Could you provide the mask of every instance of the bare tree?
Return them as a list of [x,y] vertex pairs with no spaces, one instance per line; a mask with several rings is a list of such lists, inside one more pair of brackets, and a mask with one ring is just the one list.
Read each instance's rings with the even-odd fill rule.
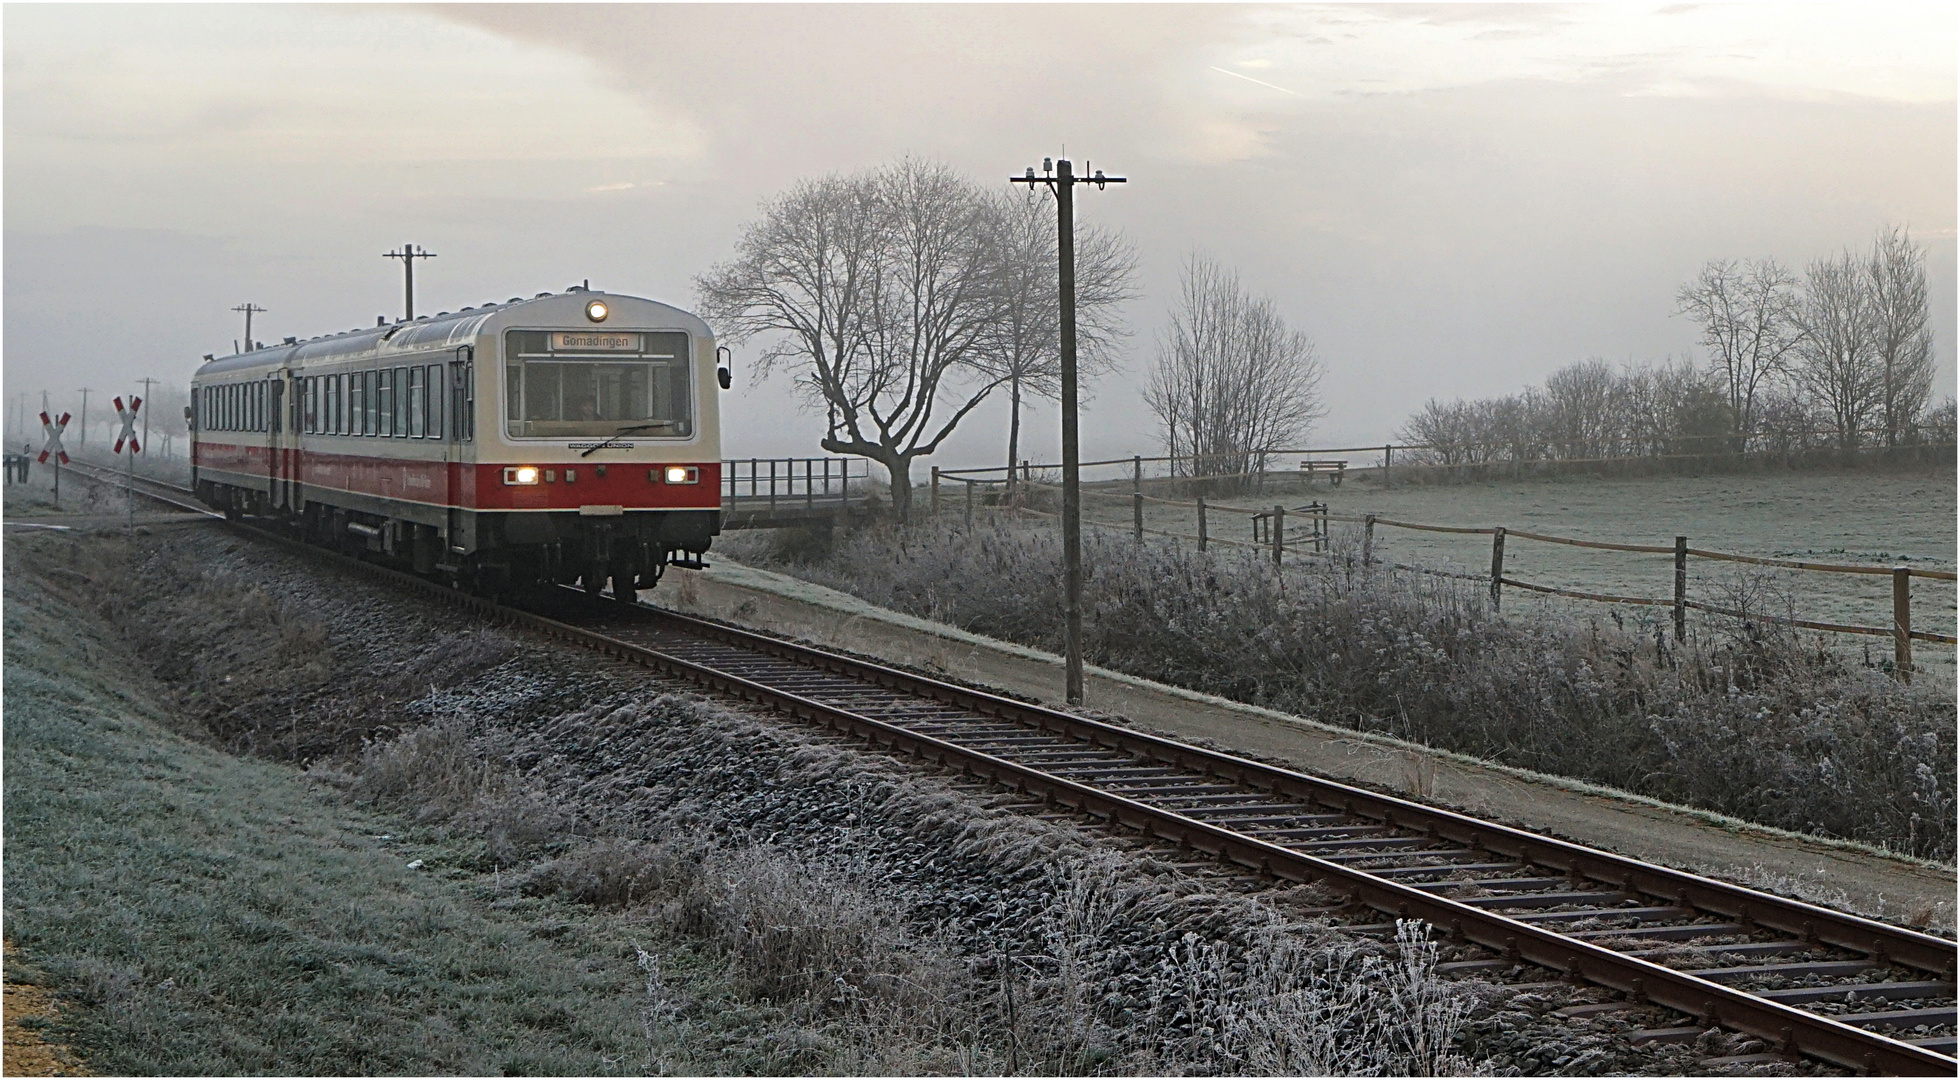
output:
[[[1014,487],[1024,397],[1033,396],[1054,400],[1060,398],[1060,320],[1057,269],[1057,221],[1053,204],[1032,191],[1003,193],[996,198],[993,212],[1002,264],[999,282],[1002,306],[996,336],[990,343],[992,370],[1004,378],[1010,399],[1010,426],[1007,447],[1008,487]],[[1094,227],[1077,226],[1075,252],[1078,378],[1085,383],[1114,369],[1119,342],[1129,334],[1118,309],[1135,295],[1131,285],[1135,267],[1134,251],[1120,236]]]
[[1877,367],[1876,314],[1864,264],[1849,251],[1811,263],[1806,275],[1802,312],[1804,335],[1796,371],[1798,381],[1828,415],[1842,448],[1859,446],[1862,431],[1880,402],[1881,380]]
[[1886,447],[1896,446],[1909,437],[1930,400],[1934,369],[1923,249],[1913,242],[1904,228],[1891,226],[1880,229],[1865,265],[1866,283],[1871,295],[1874,361],[1879,382],[1878,411]]
[[1475,460],[1473,446],[1483,434],[1477,430],[1471,406],[1460,398],[1448,403],[1432,398],[1418,411],[1411,415],[1396,435],[1401,442],[1426,448],[1414,453],[1413,461],[1448,466],[1468,463]]
[[1289,327],[1269,299],[1248,297],[1235,274],[1195,254],[1186,263],[1178,306],[1172,310],[1170,326],[1160,335],[1158,360],[1144,397],[1164,428],[1163,440],[1171,457],[1189,459],[1191,475],[1242,475],[1263,468],[1266,454],[1303,435],[1324,412],[1317,387],[1323,370],[1306,335]]
[[1708,262],[1694,281],[1682,286],[1677,294],[1677,314],[1685,314],[1702,326],[1702,341],[1709,351],[1712,365],[1725,383],[1740,451],[1755,428],[1757,398],[1768,382],[1790,365],[1804,331],[1794,276],[1773,259],[1741,263],[1726,259]]
[[797,386],[827,414],[823,449],[875,459],[890,472],[893,512],[902,520],[910,514],[912,461],[935,452],[960,421],[1006,380],[991,351],[1002,312],[1000,230],[990,221],[990,203],[976,187],[942,164],[910,160],[862,173],[801,182],[769,204],[737,243],[737,256],[695,279],[703,312],[732,341],[772,334],[756,366],[761,375],[784,366],[794,369]]
[[1546,380],[1543,398],[1550,429],[1547,434],[1564,459],[1583,459],[1605,457],[1617,452],[1623,426],[1620,418],[1622,389],[1614,371],[1605,361],[1595,358],[1568,365],[1552,373]]

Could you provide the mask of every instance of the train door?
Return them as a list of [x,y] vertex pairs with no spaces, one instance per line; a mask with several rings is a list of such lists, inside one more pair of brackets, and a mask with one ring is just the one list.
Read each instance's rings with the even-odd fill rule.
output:
[[276,374],[265,381],[265,425],[268,478],[268,505],[274,512],[286,509],[283,480],[284,472],[281,460],[283,387],[281,379]]
[[447,397],[444,420],[444,498],[448,523],[446,542],[452,554],[475,547],[468,533],[464,503],[473,500],[473,485],[465,485],[464,472],[471,464],[465,461],[464,444],[472,439],[474,419],[474,396],[473,347],[461,346],[447,365]]
[[296,512],[294,465],[292,447],[296,446],[299,426],[289,414],[299,398],[292,391],[293,384],[290,370],[280,370],[267,383],[266,421],[269,491],[268,500],[272,511],[289,513]]

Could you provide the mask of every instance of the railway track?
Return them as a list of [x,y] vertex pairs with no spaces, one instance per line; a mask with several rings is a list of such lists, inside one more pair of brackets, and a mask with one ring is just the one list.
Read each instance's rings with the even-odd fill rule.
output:
[[[1424,920],[1460,947],[1445,971],[1501,973],[1524,963],[1614,991],[1620,1000],[1566,1010],[1571,1015],[1619,1013],[1640,1026],[1635,1041],[1684,1041],[1715,1025],[1759,1038],[1770,1049],[1732,1062],[1807,1056],[1868,1074],[1955,1075],[1955,946],[1952,941],[1576,845],[1300,773],[650,607],[629,607],[565,589],[519,610],[392,570],[348,559],[365,571],[464,607],[785,712],[891,752],[980,778],[1023,794],[1029,812],[1072,813],[1174,846],[1190,860],[1213,860],[1284,881],[1319,884],[1353,911]],[[145,480],[136,489],[176,505],[197,508],[184,490]],[[323,551],[254,528],[255,534],[316,555]]]

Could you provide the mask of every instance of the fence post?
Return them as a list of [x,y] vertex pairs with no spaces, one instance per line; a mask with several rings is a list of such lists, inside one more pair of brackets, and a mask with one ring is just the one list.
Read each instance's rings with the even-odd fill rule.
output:
[[1382,484],[1384,490],[1391,485],[1392,444],[1384,445],[1383,471]]
[[1206,508],[1204,498],[1200,495],[1196,497],[1197,512],[1198,546],[1200,552],[1206,551],[1208,546]]
[[1022,465],[1022,480],[1025,482],[1031,482],[1031,459],[1024,459]]
[[1505,531],[1504,527],[1496,527],[1493,531],[1493,540],[1491,568],[1490,597],[1493,611],[1499,610],[1501,601],[1501,589],[1504,557]]
[[806,514],[813,514],[814,508],[814,488],[813,484],[814,464],[813,459],[805,459]]
[[974,488],[974,481],[964,477],[965,487],[964,526],[970,530],[972,524]]
[[935,516],[939,513],[940,505],[940,467],[933,465],[931,477],[930,499],[929,503],[931,515]]
[[1133,456],[1133,492],[1140,493],[1142,477],[1141,455]]
[[1134,531],[1136,543],[1141,544],[1144,536],[1143,527],[1144,497],[1140,492],[1134,492],[1133,497]]
[[1895,644],[1895,668],[1903,682],[1910,683],[1913,666],[1911,647],[1910,584],[1911,571],[1906,565],[1894,566],[1893,573],[1894,630]]
[[1272,557],[1276,566],[1281,565],[1284,545],[1284,519],[1285,511],[1283,505],[1275,505],[1273,513],[1272,526]]
[[1679,643],[1685,640],[1685,626],[1688,542],[1686,536],[1676,536],[1675,541],[1674,567],[1673,629],[1675,642]]
[[1362,563],[1365,568],[1372,565],[1374,561],[1372,553],[1375,531],[1376,514],[1370,513],[1365,515],[1364,526],[1364,538]]
[[771,459],[770,485],[769,496],[769,507],[772,517],[776,511],[777,491],[777,459]]

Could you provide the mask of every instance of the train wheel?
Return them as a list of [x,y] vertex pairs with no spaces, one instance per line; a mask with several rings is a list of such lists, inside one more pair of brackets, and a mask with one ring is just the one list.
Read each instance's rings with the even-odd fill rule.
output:
[[613,596],[616,601],[624,604],[631,605],[637,602],[636,580],[638,567],[636,559],[616,560],[612,563],[610,576]]

